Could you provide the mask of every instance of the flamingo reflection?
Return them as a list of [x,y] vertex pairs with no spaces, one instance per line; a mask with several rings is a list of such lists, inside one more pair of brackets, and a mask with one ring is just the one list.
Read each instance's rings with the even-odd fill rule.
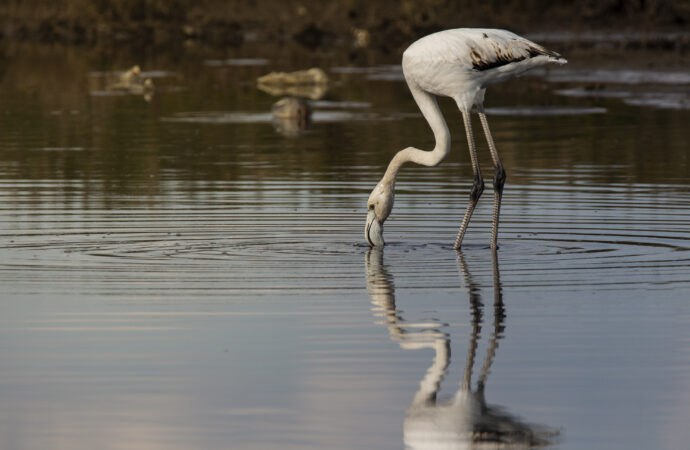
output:
[[458,251],[458,263],[463,281],[468,289],[472,318],[468,353],[462,379],[457,390],[450,399],[443,401],[437,399],[438,390],[450,364],[450,336],[445,330],[448,325],[437,319],[426,319],[420,322],[406,322],[401,311],[396,309],[394,281],[383,260],[382,249],[372,248],[366,254],[367,289],[373,305],[372,310],[388,328],[390,337],[404,349],[433,348],[435,353],[432,363],[421,381],[410,405],[407,409],[404,425],[404,443],[411,449],[424,449],[532,448],[553,444],[558,435],[557,431],[544,426],[529,424],[517,417],[505,412],[501,406],[486,404],[484,393],[487,380],[500,340],[503,336],[506,318],[496,252],[492,252],[494,307],[493,331],[489,339],[487,352],[476,385],[472,390],[472,377],[481,330],[484,309],[479,288],[472,278],[462,253]]

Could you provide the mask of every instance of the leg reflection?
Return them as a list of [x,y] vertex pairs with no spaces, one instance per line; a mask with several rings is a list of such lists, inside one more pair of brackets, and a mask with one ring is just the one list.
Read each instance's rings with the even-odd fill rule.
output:
[[387,326],[390,337],[405,349],[433,348],[435,352],[433,360],[419,386],[407,411],[404,426],[404,442],[412,449],[455,448],[476,445],[490,445],[494,447],[528,448],[553,444],[558,435],[557,431],[546,427],[527,423],[515,416],[505,413],[502,407],[485,403],[484,391],[500,341],[504,336],[506,316],[498,267],[497,252],[492,252],[494,311],[493,329],[476,387],[472,390],[472,374],[481,333],[484,308],[480,293],[480,286],[473,280],[462,252],[458,251],[458,263],[463,283],[468,289],[471,314],[471,333],[463,376],[456,393],[445,402],[437,399],[437,393],[450,364],[450,336],[446,331],[447,325],[437,318],[429,319],[419,322],[407,322],[396,306],[394,280],[383,260],[383,249],[371,248],[366,256],[367,290],[372,302],[372,311],[382,324]]

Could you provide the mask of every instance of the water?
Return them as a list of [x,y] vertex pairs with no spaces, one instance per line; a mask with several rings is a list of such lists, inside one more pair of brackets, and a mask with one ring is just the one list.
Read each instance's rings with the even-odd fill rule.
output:
[[[460,255],[451,249],[473,178],[459,115],[449,100],[440,102],[454,137],[452,154],[439,168],[404,167],[397,187],[396,206],[384,230],[388,244],[383,252],[368,251],[363,236],[365,200],[395,151],[409,145],[430,148],[434,140],[409,95],[392,58],[374,54],[366,61],[290,48],[279,50],[249,46],[227,51],[137,52],[124,49],[109,54],[81,48],[14,46],[3,47],[0,136],[0,449],[86,448],[425,448],[448,440],[473,438],[563,448],[683,448],[687,441],[690,398],[690,171],[687,151],[688,83],[663,73],[640,76],[638,68],[621,68],[620,85],[607,68],[604,87],[590,88],[576,59],[568,66],[496,87],[486,95],[489,120],[508,175],[497,257],[488,250],[491,189],[479,203]],[[317,102],[311,125],[276,122],[269,113],[276,98],[256,88],[253,79],[271,70],[318,64],[329,70],[333,83]],[[136,63],[153,79],[157,89],[151,98],[108,91],[104,78]],[[490,161],[478,126],[475,130],[487,181],[491,179]],[[682,102],[651,101],[658,92],[672,92]]]

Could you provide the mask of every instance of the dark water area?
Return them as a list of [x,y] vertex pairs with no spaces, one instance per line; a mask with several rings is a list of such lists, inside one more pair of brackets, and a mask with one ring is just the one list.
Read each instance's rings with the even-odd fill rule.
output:
[[[451,249],[473,181],[460,114],[449,99],[439,101],[453,135],[452,154],[437,168],[405,166],[398,181],[395,208],[384,229],[388,245],[381,251],[370,251],[363,238],[366,198],[396,151],[411,145],[432,149],[434,139],[408,91],[394,55],[311,52],[295,47],[244,46],[226,51],[190,48],[173,52],[121,49],[106,53],[80,48],[3,43],[0,54],[0,449],[176,448],[501,448],[684,448],[690,438],[690,162],[688,140],[690,80],[684,68],[654,69],[630,60],[613,67],[579,55],[563,67],[543,70],[488,90],[486,110],[507,175],[497,255],[490,252],[491,188],[480,201],[459,254]],[[256,78],[272,70],[301,69],[321,66],[331,79],[327,89],[313,93],[311,124],[274,119],[270,107],[280,98],[256,87]],[[152,93],[111,90],[108,82],[136,63],[156,86]],[[477,120],[475,134],[487,182],[492,176],[490,158]]]

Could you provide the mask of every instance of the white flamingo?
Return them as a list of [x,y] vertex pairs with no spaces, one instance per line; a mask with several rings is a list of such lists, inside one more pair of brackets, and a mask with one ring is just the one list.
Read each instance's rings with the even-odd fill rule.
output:
[[431,128],[435,137],[435,147],[431,152],[409,147],[398,152],[391,161],[383,177],[373,190],[367,202],[368,213],[365,231],[367,242],[373,247],[383,246],[383,224],[393,208],[395,182],[399,170],[404,163],[411,162],[426,166],[437,166],[450,152],[450,133],[438,106],[436,96],[452,97],[462,114],[467,137],[474,177],[474,181],[469,202],[454,245],[457,250],[460,246],[473,211],[484,188],[471,127],[470,111],[475,105],[484,130],[495,170],[494,181],[494,201],[491,240],[491,249],[497,248],[498,223],[501,199],[506,176],[491,135],[483,107],[485,89],[492,85],[520,75],[530,69],[550,63],[564,64],[568,62],[558,54],[506,30],[461,28],[438,32],[422,38],[410,45],[403,54],[402,63],[403,72],[410,90],[421,111]]

